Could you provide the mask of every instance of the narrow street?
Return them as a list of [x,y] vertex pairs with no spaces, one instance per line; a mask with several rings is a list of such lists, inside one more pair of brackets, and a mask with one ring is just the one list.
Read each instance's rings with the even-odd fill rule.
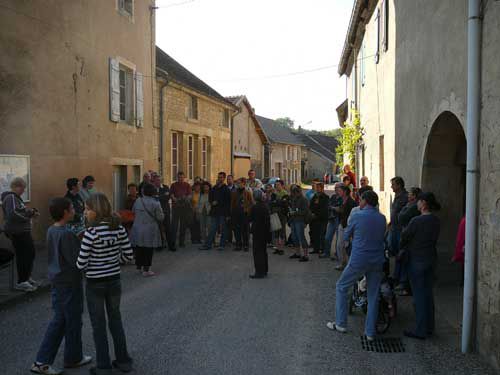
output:
[[[495,373],[480,362],[478,355],[463,356],[447,336],[450,330],[439,316],[436,337],[424,342],[403,338],[405,353],[376,353],[363,350],[360,338],[363,323],[362,313],[358,312],[350,319],[349,332],[345,335],[329,331],[325,326],[327,320],[333,318],[335,281],[339,274],[334,269],[335,263],[313,257],[311,262],[305,264],[290,260],[285,256],[270,255],[270,277],[262,280],[249,280],[248,275],[253,271],[251,254],[229,250],[200,252],[193,247],[175,253],[156,253],[152,264],[159,275],[145,280],[131,265],[124,268],[122,310],[130,352],[135,362],[135,374],[154,375],[229,374],[434,374],[491,374]],[[31,299],[0,311],[0,360],[2,364],[1,374],[27,374],[51,314],[49,294],[43,293]],[[401,337],[405,323],[413,320],[409,299],[400,299],[400,313],[386,336]],[[90,324],[85,311],[83,336],[85,352],[94,355]],[[67,370],[67,374],[88,374],[88,368]],[[56,366],[61,366],[61,350],[56,361]]]

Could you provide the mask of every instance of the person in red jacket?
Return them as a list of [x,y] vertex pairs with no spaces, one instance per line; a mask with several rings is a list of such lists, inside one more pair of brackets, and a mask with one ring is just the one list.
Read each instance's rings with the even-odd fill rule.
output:
[[343,169],[344,174],[348,176],[349,176],[351,183],[355,189],[357,187],[356,182],[356,177],[354,172],[352,172],[351,167],[349,164],[346,164]]

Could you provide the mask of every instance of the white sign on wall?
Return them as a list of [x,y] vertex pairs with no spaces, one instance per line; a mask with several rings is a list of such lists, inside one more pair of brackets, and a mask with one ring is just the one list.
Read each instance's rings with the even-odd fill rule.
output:
[[0,154],[0,194],[10,190],[10,184],[13,179],[17,177],[23,178],[27,182],[27,187],[22,197],[24,201],[30,201],[30,156],[26,155],[6,155]]

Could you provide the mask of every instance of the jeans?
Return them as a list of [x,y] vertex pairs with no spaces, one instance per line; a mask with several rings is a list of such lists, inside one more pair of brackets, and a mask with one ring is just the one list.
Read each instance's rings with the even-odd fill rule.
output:
[[87,281],[86,292],[88,310],[93,330],[93,334],[96,350],[96,360],[97,368],[102,369],[111,369],[111,362],[110,358],[106,325],[106,314],[108,319],[108,326],[113,340],[115,356],[118,364],[128,364],[132,362],[127,349],[126,339],[122,323],[120,308],[121,292],[121,282],[118,278],[114,280],[96,281]]
[[292,235],[293,243],[295,247],[300,247],[300,246],[304,249],[308,249],[308,244],[304,234],[305,228],[305,224],[304,220],[298,219],[293,219],[291,222]]
[[336,255],[339,261],[347,263],[347,256],[346,252],[344,248],[344,227],[340,223],[337,228],[336,239]]
[[215,237],[220,226],[221,228],[220,247],[224,247],[225,243],[226,227],[226,216],[212,216],[210,222],[210,229],[205,246],[211,248],[215,240]]
[[365,275],[367,280],[368,311],[365,323],[365,334],[372,337],[376,335],[376,323],[378,318],[379,296],[380,285],[383,278],[382,264],[366,264],[353,266],[349,263],[342,273],[336,285],[336,325],[346,328],[347,324],[348,308],[351,289],[360,278]]
[[332,244],[335,233],[337,230],[339,223],[338,219],[332,219],[334,220],[329,220],[328,223],[325,236],[323,251],[324,255],[330,256]]
[[35,249],[32,237],[30,232],[24,232],[26,233],[15,234],[9,235],[16,253],[16,262],[18,277],[18,283],[28,281],[32,273],[35,256]]
[[409,262],[408,267],[408,274],[413,294],[413,298],[416,316],[416,325],[414,333],[419,336],[425,337],[433,333],[435,324],[434,306],[433,287],[433,271],[432,266],[420,264],[413,262]]
[[82,330],[83,296],[83,290],[82,286],[74,287],[69,287],[53,286],[51,290],[52,307],[54,314],[48,326],[43,340],[36,357],[36,361],[43,364],[53,364],[63,337],[65,341],[64,356],[64,363],[69,365],[77,363],[83,359],[81,334]]
[[203,214],[202,214],[200,218],[200,224],[201,240],[205,243],[207,239],[210,226],[210,216]]

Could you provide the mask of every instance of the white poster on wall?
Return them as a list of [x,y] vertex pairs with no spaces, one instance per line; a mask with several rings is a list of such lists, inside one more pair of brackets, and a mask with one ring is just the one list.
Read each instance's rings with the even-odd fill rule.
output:
[[6,155],[0,154],[0,194],[10,190],[10,184],[13,179],[17,177],[23,178],[27,182],[27,187],[22,197],[24,201],[30,201],[30,156],[26,155]]

